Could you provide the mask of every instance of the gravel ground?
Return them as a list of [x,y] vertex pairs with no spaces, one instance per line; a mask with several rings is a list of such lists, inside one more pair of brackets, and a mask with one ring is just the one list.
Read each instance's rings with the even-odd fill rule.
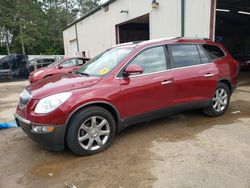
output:
[[[107,150],[97,155],[86,157],[75,157],[70,151],[56,152],[47,151],[28,138],[19,127],[0,131],[0,187],[32,187],[41,188],[48,187],[57,188],[74,186],[83,188],[90,187],[106,188],[159,187],[224,187],[228,188],[233,187],[241,188],[250,187],[250,83],[249,72],[241,75],[239,86],[232,98],[230,107],[225,115],[217,118],[210,118],[205,116],[198,110],[186,112],[158,120],[129,127],[117,136],[112,146]],[[13,120],[13,115],[21,90],[29,83],[26,81],[17,82],[0,83],[0,122]]]

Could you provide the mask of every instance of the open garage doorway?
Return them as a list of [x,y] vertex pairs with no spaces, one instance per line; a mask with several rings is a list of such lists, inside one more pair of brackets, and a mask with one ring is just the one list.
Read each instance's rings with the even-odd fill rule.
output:
[[216,15],[216,23],[215,36],[215,40],[224,44],[225,46],[238,61],[246,61],[250,60],[250,0],[217,0]]
[[149,40],[150,36],[149,38],[149,14],[142,16],[126,22],[116,25],[116,40],[117,44],[128,42],[135,41]]

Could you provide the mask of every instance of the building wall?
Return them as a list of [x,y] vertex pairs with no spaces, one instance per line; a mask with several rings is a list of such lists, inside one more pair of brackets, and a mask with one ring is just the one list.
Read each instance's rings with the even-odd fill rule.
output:
[[211,4],[211,0],[185,0],[185,36],[192,37],[202,37],[209,38],[210,28],[210,14]]
[[[181,36],[181,0],[157,0],[159,3],[159,8],[155,10],[152,10],[151,5],[151,0],[117,0],[109,5],[109,11],[106,12],[102,9],[77,23],[77,29],[80,52],[85,51],[87,57],[92,57],[104,50],[111,47],[116,44],[116,25],[141,16],[146,14],[150,14],[150,39],[153,39],[166,37]],[[192,37],[196,36],[203,37],[209,37],[210,15],[210,0],[185,0],[185,36]],[[63,32],[65,51],[65,55],[71,55],[70,45],[70,41],[76,39],[75,32],[75,27],[74,25]],[[120,13],[121,8],[123,10],[129,10],[128,14]]]
[[70,48],[71,45],[71,41],[73,41],[77,39],[76,34],[75,27],[74,25],[70,27],[63,31],[63,35],[64,47],[65,55],[76,55],[74,54],[70,53],[73,51]]
[[[116,44],[116,30],[115,25],[138,17],[146,14],[150,12],[151,8],[151,3],[147,0],[117,0],[109,5],[109,11],[105,12],[103,9],[77,23],[79,46],[80,51],[85,51],[87,56],[92,57],[97,54],[106,49]],[[120,12],[121,8],[123,10],[129,10],[128,14],[123,13],[122,15]]]
[[159,8],[150,12],[150,39],[155,39],[159,38],[170,37],[181,36],[181,0],[158,0],[159,4]]

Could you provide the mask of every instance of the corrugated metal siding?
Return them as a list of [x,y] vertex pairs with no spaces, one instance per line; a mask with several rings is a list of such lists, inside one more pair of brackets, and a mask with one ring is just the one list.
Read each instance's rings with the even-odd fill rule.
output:
[[[156,10],[152,10],[150,0],[118,0],[108,5],[110,10],[106,12],[102,9],[87,17],[77,23],[79,46],[80,51],[85,51],[87,56],[92,57],[104,50],[116,44],[116,25],[141,16],[146,14],[150,14],[150,38],[152,39],[176,36],[181,36],[181,0],[157,0],[159,3],[159,8]],[[192,37],[196,36],[209,38],[210,12],[210,0],[185,0],[185,36]],[[65,55],[70,55],[69,44],[70,41],[75,39],[74,25],[63,31],[65,51]],[[125,10],[129,10],[129,14],[120,14],[120,9]]]

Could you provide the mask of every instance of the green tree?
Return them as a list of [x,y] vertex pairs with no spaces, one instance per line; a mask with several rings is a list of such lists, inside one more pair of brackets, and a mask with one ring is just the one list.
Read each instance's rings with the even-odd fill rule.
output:
[[67,25],[81,15],[85,14],[99,5],[99,0],[0,0],[0,54],[12,53],[35,54],[64,54],[62,31]]
[[[13,18],[13,14],[12,12],[14,8],[14,7],[11,0],[9,1],[1,0],[0,3],[0,41],[1,51],[8,52],[6,53],[10,54],[10,44],[12,33],[11,35],[12,29],[13,23],[12,25]],[[6,50],[3,50],[4,46],[6,47]]]
[[[28,53],[31,48],[37,47],[35,41],[39,40],[40,35],[39,30],[43,19],[41,19],[44,15],[39,2],[35,0],[1,0],[0,9],[1,16],[0,27],[4,29],[6,34],[7,35],[11,36],[11,40],[6,43],[11,43],[12,49],[13,52],[26,54],[26,50]],[[6,38],[10,39],[10,37]]]
[[94,9],[100,4],[100,0],[76,0],[78,1],[78,5],[80,9],[81,14],[83,15],[89,12]]

